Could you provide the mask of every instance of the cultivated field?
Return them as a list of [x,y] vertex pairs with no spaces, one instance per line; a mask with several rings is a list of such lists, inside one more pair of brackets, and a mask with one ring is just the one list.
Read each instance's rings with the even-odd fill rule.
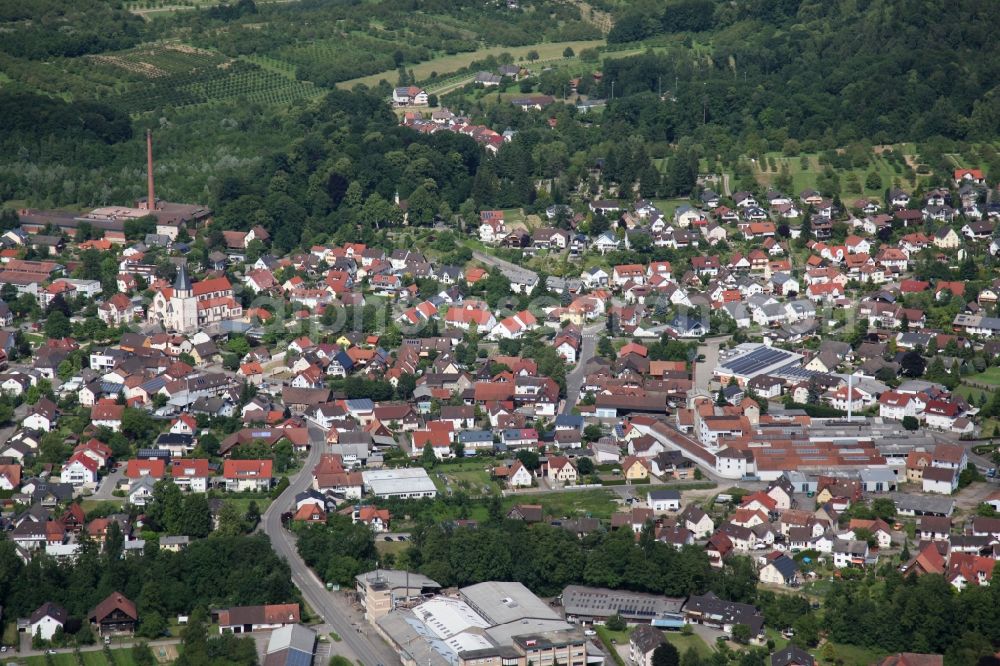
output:
[[[444,56],[423,62],[409,67],[418,81],[429,78],[434,74],[441,74],[455,71],[467,67],[473,62],[492,56],[496,57],[503,53],[508,53],[517,61],[525,60],[529,51],[537,51],[540,60],[560,59],[567,46],[577,53],[586,48],[596,48],[605,44],[604,40],[579,41],[544,43],[519,47],[489,47],[470,52]],[[395,84],[398,74],[395,68],[370,75],[343,81],[336,85],[341,88],[350,89],[359,84],[375,87],[383,79]]]
[[134,115],[162,108],[193,106],[227,100],[244,100],[249,103],[282,104],[322,94],[322,90],[308,83],[295,80],[291,69],[264,58],[256,61],[231,59],[217,52],[192,47],[177,43],[162,43],[88,58],[100,72],[120,76],[124,82],[121,89],[105,97],[105,101],[112,102]]

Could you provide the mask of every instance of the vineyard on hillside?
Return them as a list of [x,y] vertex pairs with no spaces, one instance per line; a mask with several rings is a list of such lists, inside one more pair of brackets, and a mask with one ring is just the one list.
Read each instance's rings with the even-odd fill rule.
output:
[[138,114],[164,108],[186,107],[226,100],[244,100],[249,103],[270,104],[284,104],[299,99],[322,95],[322,90],[308,83],[299,81],[251,62],[229,58],[219,53],[178,44],[145,45],[128,51],[90,57],[102,69],[114,69],[127,83],[119,90],[106,94],[102,99],[131,114]]

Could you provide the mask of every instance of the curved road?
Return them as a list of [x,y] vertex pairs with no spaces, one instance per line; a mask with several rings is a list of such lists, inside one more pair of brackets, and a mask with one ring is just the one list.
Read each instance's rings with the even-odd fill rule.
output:
[[392,649],[378,638],[373,629],[367,626],[361,627],[362,634],[351,620],[355,614],[350,604],[342,593],[331,593],[298,555],[293,536],[281,525],[281,513],[291,507],[295,495],[305,490],[311,484],[311,471],[318,462],[325,448],[325,437],[322,431],[310,427],[311,450],[300,471],[290,479],[290,485],[268,508],[262,518],[263,531],[269,536],[272,547],[278,555],[287,561],[291,569],[293,582],[301,591],[304,599],[310,606],[343,640],[331,644],[334,654],[340,654],[355,662],[369,666],[399,664],[399,658]]

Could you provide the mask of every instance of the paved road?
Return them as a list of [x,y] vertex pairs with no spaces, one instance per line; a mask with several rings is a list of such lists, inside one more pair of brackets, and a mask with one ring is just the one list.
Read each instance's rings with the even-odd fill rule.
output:
[[579,400],[582,384],[585,378],[585,365],[595,356],[596,346],[596,338],[600,330],[604,328],[603,322],[582,328],[583,336],[580,353],[575,368],[566,376],[567,394],[562,413],[569,413]]
[[289,510],[296,494],[306,489],[311,484],[311,470],[317,464],[324,449],[324,434],[318,429],[310,428],[312,449],[301,470],[291,480],[290,485],[269,507],[263,516],[262,526],[277,554],[288,562],[292,573],[292,579],[310,606],[343,640],[333,645],[333,651],[362,664],[374,666],[378,664],[398,664],[399,659],[393,650],[374,634],[373,630],[366,626],[361,628],[365,633],[360,633],[351,618],[358,618],[344,594],[328,592],[322,582],[305,564],[297,553],[292,535],[282,527],[280,517],[282,512]]
[[537,273],[531,270],[489,254],[477,251],[473,251],[473,255],[474,259],[488,266],[497,268],[506,273],[513,273],[521,275],[531,275],[537,280]]
[[0,428],[0,444],[6,443],[10,438],[18,429],[21,422],[27,415],[28,407],[27,403],[23,403],[14,408],[14,415],[10,424],[6,427]]
[[100,483],[98,490],[86,499],[104,501],[118,499],[114,497],[113,492],[116,488],[119,482],[124,476],[127,468],[123,465],[120,469],[112,472],[106,476]]

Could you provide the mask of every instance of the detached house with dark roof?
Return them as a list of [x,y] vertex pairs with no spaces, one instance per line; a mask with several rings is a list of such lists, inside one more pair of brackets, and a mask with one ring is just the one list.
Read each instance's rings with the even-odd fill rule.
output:
[[33,637],[37,636],[43,640],[51,640],[55,634],[57,630],[63,627],[68,617],[67,611],[62,607],[56,604],[50,602],[46,602],[35,611],[29,618],[29,625],[30,635]]
[[759,582],[789,587],[796,587],[802,583],[802,575],[796,562],[790,557],[784,553],[774,552],[769,555],[766,562],[759,572]]
[[119,592],[113,592],[90,612],[88,618],[97,628],[99,635],[106,636],[125,634],[133,635],[139,618],[135,604]]

